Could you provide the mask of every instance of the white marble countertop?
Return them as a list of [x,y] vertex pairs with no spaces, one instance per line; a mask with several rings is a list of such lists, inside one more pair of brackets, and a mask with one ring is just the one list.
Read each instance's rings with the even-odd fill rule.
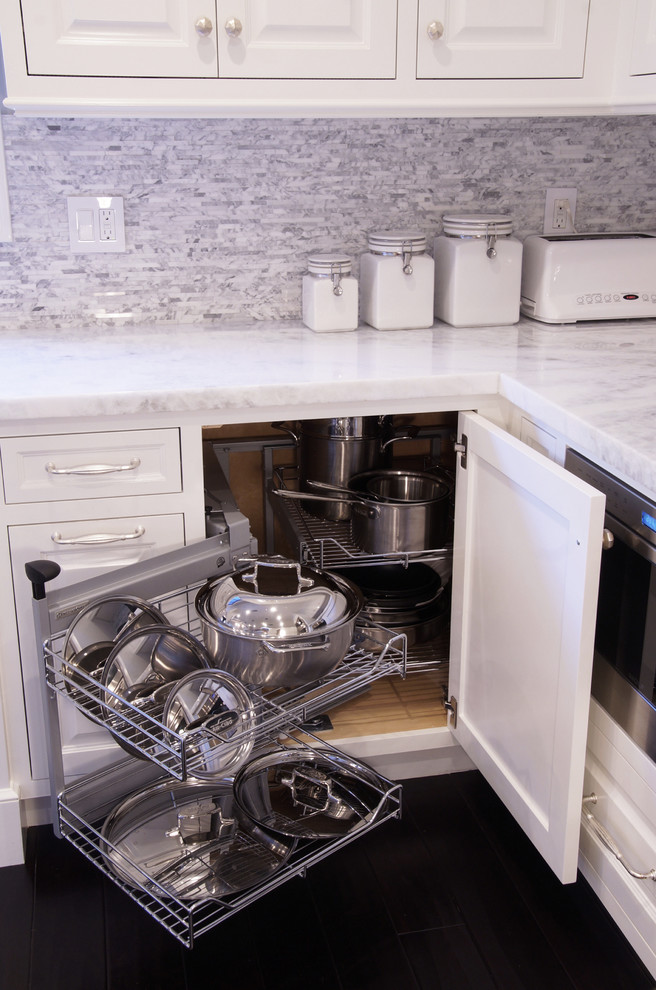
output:
[[77,329],[0,331],[0,423],[5,436],[25,424],[45,424],[70,419],[70,429],[90,429],[93,418],[145,416],[155,421],[164,414],[207,424],[276,418],[362,414],[368,411],[416,411],[448,407],[449,398],[500,394],[642,488],[656,494],[656,321],[627,321],[552,327],[523,318],[515,327],[456,329],[437,323],[432,329],[383,332],[364,327],[352,333],[316,334],[297,323],[271,323]]

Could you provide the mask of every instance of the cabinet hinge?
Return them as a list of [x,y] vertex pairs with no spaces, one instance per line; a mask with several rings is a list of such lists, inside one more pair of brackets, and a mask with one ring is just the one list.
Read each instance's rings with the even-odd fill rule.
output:
[[464,433],[460,440],[454,444],[454,449],[457,454],[461,454],[461,459],[460,464],[463,469],[467,469],[467,461],[468,439]]
[[457,726],[457,709],[458,705],[457,700],[454,696],[447,700],[447,690],[445,686],[444,691],[444,707],[451,717],[451,727],[455,729]]

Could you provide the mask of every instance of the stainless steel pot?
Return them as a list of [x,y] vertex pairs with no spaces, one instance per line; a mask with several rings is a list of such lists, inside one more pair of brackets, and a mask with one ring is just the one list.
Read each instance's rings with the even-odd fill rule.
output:
[[[362,473],[352,478],[348,487],[352,493],[328,496],[278,489],[273,490],[277,496],[310,501],[325,499],[348,502],[351,507],[351,530],[353,541],[364,551],[374,555],[402,552],[413,552],[444,547],[448,534],[450,498],[450,487],[448,483],[427,472],[409,472],[391,470]],[[367,489],[374,479],[384,480],[387,494],[381,495]]]
[[[378,467],[385,467],[388,463],[392,444],[398,440],[411,439],[414,433],[410,432],[393,436],[390,416],[366,416],[308,420],[303,421],[292,427],[279,422],[271,425],[288,433],[296,442],[298,450],[299,485],[301,491],[309,491],[308,480],[314,479],[339,487],[346,486],[354,475]],[[319,500],[312,507],[313,514],[334,521],[345,521],[351,517],[351,505],[345,502],[339,503]]]
[[247,562],[250,568],[212,579],[201,588],[196,597],[196,609],[200,618],[204,644],[217,666],[240,678],[244,683],[268,687],[294,687],[323,677],[341,662],[351,645],[356,620],[363,603],[362,595],[349,581],[280,557],[261,556]]

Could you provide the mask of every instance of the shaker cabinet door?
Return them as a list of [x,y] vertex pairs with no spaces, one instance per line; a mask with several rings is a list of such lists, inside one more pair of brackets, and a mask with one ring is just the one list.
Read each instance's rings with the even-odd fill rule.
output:
[[21,0],[28,75],[135,77],[217,77],[217,60],[214,0],[93,0]]
[[220,78],[323,79],[383,79],[396,78],[396,34],[397,0],[295,0],[217,0],[219,74]]
[[583,77],[589,0],[497,0],[493,4],[487,0],[419,0],[417,60],[417,78],[472,79],[552,78]]
[[509,434],[473,413],[461,414],[459,431],[467,437],[466,459],[459,458],[457,473],[453,573],[453,599],[449,694],[456,702],[455,737],[495,790],[562,882],[576,880],[579,832],[605,497]]
[[634,32],[630,60],[630,75],[646,75],[656,73],[656,0],[636,0]]

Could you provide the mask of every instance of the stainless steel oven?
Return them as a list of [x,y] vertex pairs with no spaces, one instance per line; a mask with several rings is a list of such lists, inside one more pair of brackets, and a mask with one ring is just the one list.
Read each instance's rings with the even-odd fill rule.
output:
[[592,693],[598,702],[652,760],[656,760],[656,504],[573,450],[567,450],[565,467],[606,495],[605,525],[596,626]]

